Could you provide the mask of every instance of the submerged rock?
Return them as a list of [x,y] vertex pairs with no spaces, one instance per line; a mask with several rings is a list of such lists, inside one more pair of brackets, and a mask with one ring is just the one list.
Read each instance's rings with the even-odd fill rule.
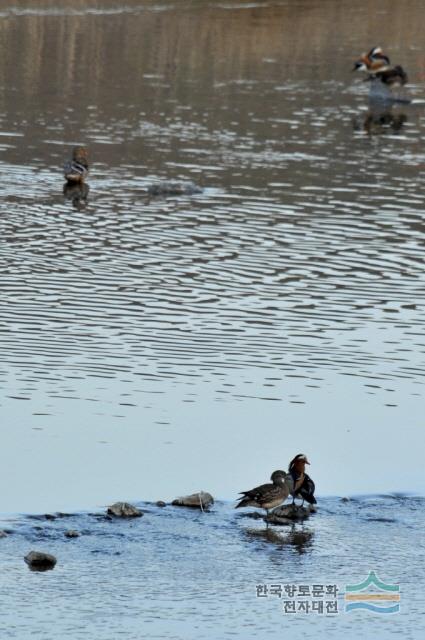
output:
[[142,511],[136,507],[128,503],[124,502],[117,502],[107,508],[107,513],[116,517],[129,518],[136,517],[140,517],[144,515]]
[[161,507],[165,507],[166,505],[166,503],[164,501],[160,500],[156,502],[156,506]]
[[214,505],[214,500],[211,494],[207,492],[203,491],[186,496],[177,498],[173,500],[172,505],[179,506],[183,506],[202,509],[204,510],[209,508],[213,503]]
[[315,512],[315,508],[310,505],[306,507],[293,504],[279,506],[275,509],[265,518],[267,522],[277,524],[286,524],[298,520],[303,520],[309,517],[311,513]]
[[47,553],[35,551],[30,551],[24,558],[30,569],[36,571],[44,571],[48,570],[53,569],[56,564],[57,560],[53,555]]
[[7,537],[8,534],[5,531],[1,530],[0,531],[0,538],[4,538]]
[[147,190],[149,195],[155,196],[168,195],[190,195],[202,193],[202,188],[191,182],[163,181],[149,186]]
[[342,497],[340,500],[340,501],[345,503],[350,501],[350,498],[348,497]]
[[69,530],[64,533],[65,537],[70,538],[75,538],[80,536],[80,534],[78,531],[74,530]]

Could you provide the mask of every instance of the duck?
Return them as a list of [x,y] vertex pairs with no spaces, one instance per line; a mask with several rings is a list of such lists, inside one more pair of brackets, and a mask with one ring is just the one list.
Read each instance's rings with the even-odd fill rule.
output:
[[353,71],[363,71],[367,73],[366,81],[371,81],[371,86],[370,93],[372,97],[391,97],[394,90],[404,86],[408,80],[407,72],[399,65],[391,65],[389,57],[385,54],[380,46],[374,46],[369,52],[362,55],[354,64]]
[[64,164],[64,176],[68,183],[82,183],[87,176],[89,167],[88,162],[88,152],[86,148],[82,146],[78,146],[73,149],[72,159]]
[[293,498],[293,505],[296,498],[301,498],[303,502],[306,501],[311,505],[317,504],[317,500],[314,496],[315,488],[315,484],[311,478],[305,472],[305,466],[310,464],[305,454],[299,453],[289,463],[286,483],[289,487],[289,491]]
[[285,471],[277,470],[272,473],[270,478],[272,482],[258,486],[250,490],[239,492],[243,496],[238,498],[239,502],[234,508],[238,508],[251,506],[265,509],[267,516],[269,510],[279,505],[285,501],[289,494],[289,487],[286,482],[288,474]]

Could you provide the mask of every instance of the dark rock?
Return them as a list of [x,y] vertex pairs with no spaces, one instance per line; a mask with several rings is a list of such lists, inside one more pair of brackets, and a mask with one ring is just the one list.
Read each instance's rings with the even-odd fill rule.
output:
[[350,501],[350,498],[346,497],[342,497],[340,501],[346,503]]
[[265,519],[267,522],[277,524],[287,524],[297,520],[303,520],[309,517],[311,513],[315,511],[311,506],[303,507],[305,506],[298,506],[294,504],[279,506],[271,512]]
[[195,493],[188,496],[180,497],[173,500],[172,505],[179,506],[184,506],[194,508],[198,508],[204,510],[208,509],[214,502],[212,495],[207,492],[201,491],[202,492]]
[[45,514],[44,517],[46,520],[55,520],[56,518],[56,516],[52,514]]
[[136,517],[140,517],[144,515],[142,511],[136,507],[128,503],[124,502],[117,502],[107,508],[107,513],[116,517],[129,518]]
[[256,520],[263,519],[264,517],[263,513],[257,512],[242,512],[237,514],[238,519],[239,518],[248,518]]
[[48,570],[53,569],[56,564],[57,560],[53,555],[42,552],[32,551],[26,555],[24,559],[27,564],[31,570],[38,571],[44,571]]
[[80,533],[77,531],[73,530],[69,530],[64,533],[65,537],[70,538],[75,538],[80,536]]
[[167,504],[163,501],[160,500],[156,502],[156,506],[161,507],[165,507],[166,505]]

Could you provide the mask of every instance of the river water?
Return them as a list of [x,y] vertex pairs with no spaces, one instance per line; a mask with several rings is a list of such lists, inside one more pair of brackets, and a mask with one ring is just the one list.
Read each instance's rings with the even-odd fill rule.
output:
[[[118,499],[156,501],[203,489],[227,503],[239,490],[267,481],[272,470],[284,467],[300,450],[308,454],[319,497],[362,494],[423,495],[424,299],[424,207],[425,67],[422,2],[375,1],[319,0],[220,1],[14,0],[1,3],[0,114],[0,397],[1,428],[0,475],[3,491],[0,513],[95,510]],[[366,83],[350,70],[357,56],[377,43],[408,71],[410,103],[377,114],[369,108]],[[91,164],[87,194],[64,193],[61,168],[76,143],[88,145]],[[380,560],[381,577],[397,582],[397,542],[383,524],[356,531],[353,519],[345,535],[353,541],[383,535],[394,557],[389,566]],[[254,541],[250,580],[268,579],[273,558],[286,567],[280,548]],[[164,180],[192,181],[204,190],[200,194],[151,198],[148,187]],[[303,576],[340,580],[341,572],[327,567],[329,548],[319,544],[320,564],[312,544]],[[228,615],[233,600],[222,592],[211,604],[217,617]],[[254,602],[243,600],[252,628],[266,629]],[[345,580],[363,579],[371,565],[362,561],[342,575]],[[231,518],[218,548],[235,534],[233,516],[222,506],[213,517]],[[151,637],[189,637],[186,626],[174,634],[153,623]],[[312,526],[332,531],[333,520],[320,515]],[[154,592],[164,584],[152,575],[143,584]],[[294,554],[287,573],[294,579],[301,556]],[[32,589],[19,563],[20,589]],[[232,625],[235,636],[248,637],[245,626]],[[243,573],[243,552],[230,567]],[[187,579],[202,569],[189,562]],[[399,560],[415,578],[414,564]],[[132,586],[139,585],[135,565]],[[56,569],[46,580],[57,581]]]

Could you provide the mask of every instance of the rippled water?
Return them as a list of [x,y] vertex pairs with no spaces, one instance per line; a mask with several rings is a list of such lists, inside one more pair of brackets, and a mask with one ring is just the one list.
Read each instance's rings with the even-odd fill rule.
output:
[[[0,541],[3,591],[0,624],[4,638],[104,638],[108,640],[141,638],[279,638],[288,634],[306,638],[385,638],[400,637],[417,640],[423,636],[422,596],[420,586],[423,575],[424,549],[422,532],[424,523],[424,499],[392,495],[362,497],[343,503],[334,498],[322,499],[318,513],[302,524],[266,528],[264,521],[249,518],[250,512],[234,512],[230,503],[217,503],[209,514],[168,506],[161,509],[152,504],[140,503],[146,515],[132,522],[105,519],[100,512],[60,515],[54,520],[46,520],[44,516],[12,519],[3,523],[10,534]],[[371,569],[386,583],[400,585],[400,612],[396,614],[374,614],[367,611],[345,611],[344,596],[347,584],[363,582]],[[328,615],[317,613],[283,613],[284,600],[314,599],[285,596],[256,597],[256,585],[296,585],[338,585],[338,597],[320,597],[316,600],[337,602],[337,612]],[[53,552],[59,560],[54,570],[46,573],[31,573],[22,558],[33,548]],[[66,539],[63,534],[70,529],[79,530],[80,538]]]
[[[256,602],[251,589],[262,579],[359,581],[374,567],[385,580],[403,583],[413,594],[397,618],[338,616],[338,625],[324,617],[320,628],[327,636],[336,629],[347,637],[418,637],[420,562],[424,549],[418,533],[423,504],[421,498],[365,498],[346,507],[325,495],[423,491],[424,303],[424,219],[425,57],[423,53],[423,2],[382,2],[316,0],[251,2],[99,0],[20,0],[0,7],[2,54],[0,58],[0,380],[2,513],[92,509],[119,499],[158,500],[202,489],[228,501],[242,488],[265,482],[273,469],[284,468],[298,450],[308,453],[319,497],[320,513],[300,530],[264,537],[261,523],[234,515],[226,501],[206,516],[149,506],[149,513],[135,524],[107,523],[85,513],[69,519],[88,536],[63,543],[62,518],[38,529],[29,519],[12,519],[13,534],[0,544],[6,599],[0,615],[9,638],[87,637],[138,638],[147,620],[154,638],[219,637],[282,636],[288,623],[276,602]],[[354,58],[374,44],[381,44],[408,72],[411,103],[380,112],[369,108],[366,85],[351,70]],[[87,144],[92,164],[86,192],[64,191],[61,167],[75,144]],[[29,574],[21,556],[40,542],[62,558],[54,573]],[[164,180],[192,181],[204,189],[199,195],[150,197],[148,187]],[[290,628],[312,638],[318,634],[315,618],[307,617]],[[53,636],[44,616],[60,612],[61,626]]]
[[[0,319],[3,444],[0,456],[3,482],[14,479],[2,511],[89,507],[111,499],[156,499],[202,488],[226,498],[286,464],[296,451],[308,451],[320,493],[425,490],[421,464],[424,367],[423,176],[425,115],[423,38],[415,16],[421,14],[421,2],[405,13],[397,2],[378,2],[379,30],[360,30],[359,6],[346,2],[184,3],[56,1],[10,3],[0,15],[5,44],[2,62],[0,249],[1,314]],[[369,111],[365,84],[350,71],[354,57],[378,39],[409,70],[411,103],[377,115]],[[87,194],[64,193],[60,167],[75,143],[87,143],[92,161]],[[202,194],[178,197],[149,197],[148,186],[172,179],[192,181],[205,189]],[[309,49],[303,46],[305,29],[315,34]],[[338,28],[328,33],[330,15]]]

